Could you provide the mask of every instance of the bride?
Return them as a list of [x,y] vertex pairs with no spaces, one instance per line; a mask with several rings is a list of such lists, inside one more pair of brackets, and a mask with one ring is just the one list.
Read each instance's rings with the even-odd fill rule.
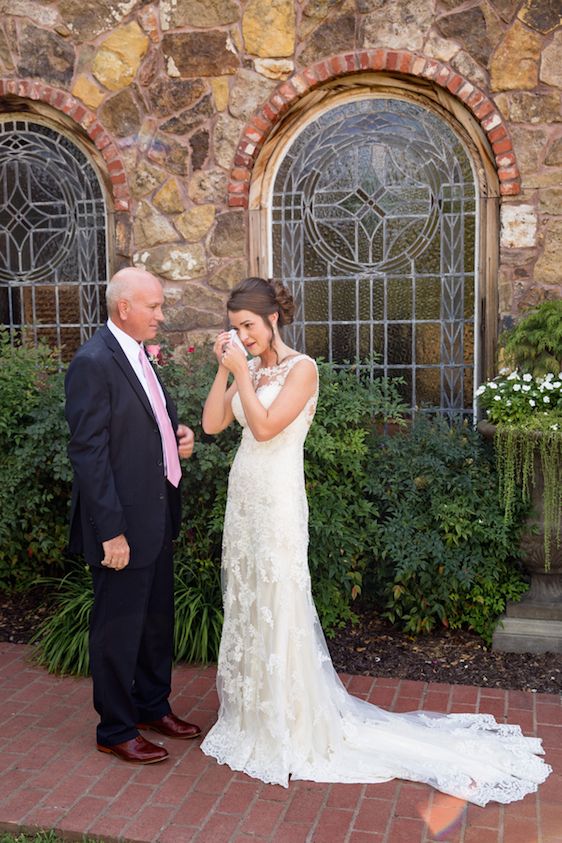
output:
[[519,726],[497,723],[490,714],[391,713],[347,694],[333,667],[313,602],[307,560],[308,531],[302,448],[314,414],[318,391],[318,378],[315,360],[288,347],[278,331],[292,320],[293,301],[282,284],[249,277],[233,288],[226,307],[235,334],[220,332],[214,345],[219,367],[203,411],[203,430],[216,435],[235,419],[243,426],[243,437],[230,472],[223,538],[223,581],[224,623],[219,656],[217,681],[220,703],[218,719],[202,743],[203,753],[265,782],[287,786],[290,778],[324,782],[379,783],[396,777],[427,783],[446,793],[483,806],[490,800],[508,803],[536,790],[552,770],[537,755],[542,753],[541,740],[523,736]]

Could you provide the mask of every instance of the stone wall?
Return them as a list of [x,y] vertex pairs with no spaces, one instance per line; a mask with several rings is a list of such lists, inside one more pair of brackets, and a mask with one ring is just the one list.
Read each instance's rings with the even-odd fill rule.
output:
[[131,0],[0,0],[0,110],[14,108],[15,99],[44,103],[69,117],[100,151],[114,207],[116,266],[133,261],[147,266],[166,280],[170,332],[191,342],[221,323],[225,293],[248,269],[248,187],[261,146],[293,100],[339,75],[374,68],[407,78],[420,77],[447,88],[480,118],[497,164],[502,195],[500,268],[498,278],[500,314],[509,317],[544,297],[559,297],[562,290],[562,33],[559,0],[161,0],[153,3]]

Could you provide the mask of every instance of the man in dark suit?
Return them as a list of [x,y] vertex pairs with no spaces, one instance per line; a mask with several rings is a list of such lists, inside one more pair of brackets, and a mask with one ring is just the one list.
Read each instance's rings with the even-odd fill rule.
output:
[[70,430],[69,454],[74,470],[70,539],[70,549],[83,554],[92,571],[94,598],[90,627],[90,661],[94,691],[94,705],[101,719],[97,729],[97,749],[134,763],[155,763],[169,756],[165,748],[150,742],[139,734],[139,729],[151,729],[165,736],[186,739],[200,735],[199,727],[182,721],[171,712],[169,701],[173,647],[173,590],[172,543],[180,529],[180,458],[190,457],[193,449],[193,431],[178,423],[175,406],[149,363],[142,342],[153,340],[163,319],[163,290],[159,279],[146,271],[129,267],[116,272],[107,287],[108,322],[76,352],[66,374],[66,416]]

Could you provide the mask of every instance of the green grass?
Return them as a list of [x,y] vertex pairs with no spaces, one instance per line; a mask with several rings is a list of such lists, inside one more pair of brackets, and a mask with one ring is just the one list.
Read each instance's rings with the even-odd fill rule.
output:
[[[23,833],[14,835],[10,833],[0,831],[0,843],[65,843],[61,838],[57,837],[54,831],[43,831],[32,834]],[[90,838],[82,837],[82,843],[103,843],[103,841]]]

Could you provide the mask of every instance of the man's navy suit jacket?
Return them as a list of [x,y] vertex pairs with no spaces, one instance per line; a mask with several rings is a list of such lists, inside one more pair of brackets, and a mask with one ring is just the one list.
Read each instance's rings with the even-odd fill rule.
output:
[[[153,562],[162,548],[166,519],[166,506],[170,506],[173,536],[179,533],[181,510],[180,491],[169,484],[164,476],[161,435],[148,398],[117,340],[105,325],[78,350],[69,367],[65,379],[66,415],[71,435],[68,451],[74,471],[74,478],[71,507],[70,551],[84,554],[87,563],[98,566],[104,556],[102,542],[123,533],[131,546],[130,567],[143,567]],[[178,423],[176,408],[164,388],[166,403],[174,430]]]

